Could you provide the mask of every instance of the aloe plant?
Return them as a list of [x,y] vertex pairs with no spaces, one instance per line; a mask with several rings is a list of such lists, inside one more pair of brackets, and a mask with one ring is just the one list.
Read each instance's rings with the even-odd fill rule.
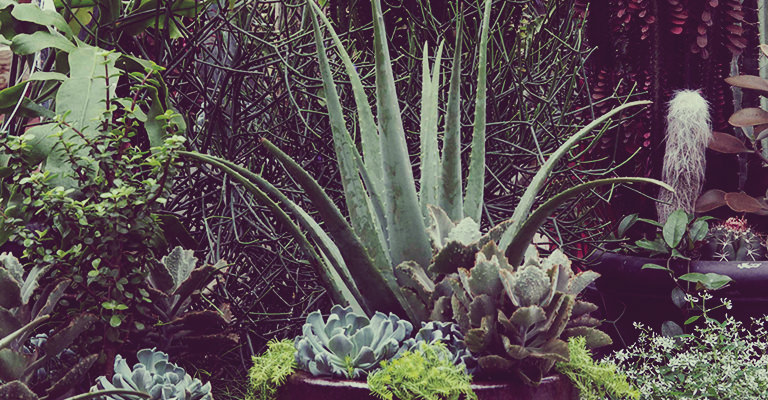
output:
[[[418,191],[406,145],[386,37],[380,0],[373,0],[377,115],[375,119],[359,75],[330,22],[313,1],[308,2],[315,15],[312,19],[335,149],[349,215],[347,219],[313,178],[296,162],[267,140],[262,139],[263,146],[280,161],[313,202],[325,229],[313,218],[262,177],[230,161],[194,152],[179,152],[184,156],[219,167],[275,212],[277,219],[287,226],[318,267],[334,301],[371,314],[377,310],[408,316],[413,323],[424,322],[424,312],[414,307],[411,298],[401,291],[394,274],[394,268],[403,263],[415,263],[426,268],[434,254],[425,223],[429,218],[428,205],[441,206],[451,221],[467,219],[479,222],[483,198],[485,159],[486,58],[491,5],[491,1],[485,1],[479,50],[479,68],[469,177],[465,191],[461,177],[459,121],[460,36],[457,40],[448,98],[445,132],[441,155],[437,139],[439,82],[443,43],[438,48],[435,62],[430,71],[427,44],[423,50],[421,145],[421,182]],[[511,219],[493,230],[502,249],[513,265],[519,264],[533,236],[547,217],[570,198],[600,185],[635,182],[649,182],[668,188],[663,182],[645,178],[618,178],[597,180],[573,187],[545,202],[535,212],[531,211],[553,168],[575,143],[616,114],[628,108],[651,103],[646,101],[636,101],[622,105],[598,118],[577,132],[549,157],[528,186]],[[350,80],[356,104],[362,155],[348,132],[316,16],[320,18],[329,31]]]

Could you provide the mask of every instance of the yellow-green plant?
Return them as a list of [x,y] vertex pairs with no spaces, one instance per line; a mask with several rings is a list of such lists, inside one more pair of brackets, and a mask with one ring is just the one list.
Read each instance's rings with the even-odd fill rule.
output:
[[373,394],[382,399],[389,400],[396,398],[402,400],[413,400],[417,399],[434,400],[478,399],[471,387],[471,376],[465,373],[463,366],[454,364],[452,354],[447,349],[444,344],[438,341],[434,343],[421,342],[411,350],[407,351],[397,358],[381,362],[381,369],[375,371],[367,377],[367,381],[369,388]]
[[[479,50],[479,63],[473,136],[468,178],[465,192],[461,173],[459,100],[461,28],[459,24],[446,112],[442,151],[438,147],[438,101],[442,44],[438,48],[435,63],[430,70],[427,45],[423,49],[421,123],[421,184],[417,186],[407,148],[384,26],[384,18],[379,0],[373,0],[376,91],[376,119],[356,69],[329,21],[313,1],[308,5],[327,27],[350,80],[356,104],[362,152],[358,151],[347,128],[317,19],[312,18],[326,100],[349,218],[345,217],[324,190],[299,164],[265,139],[262,143],[284,166],[314,204],[324,227],[262,177],[232,162],[204,154],[185,152],[181,154],[219,167],[236,180],[273,211],[278,219],[287,226],[318,266],[334,300],[372,315],[375,310],[407,316],[414,324],[425,320],[425,313],[413,307],[410,299],[403,295],[394,275],[394,268],[400,264],[413,262],[426,269],[434,255],[425,221],[429,219],[428,205],[440,206],[453,221],[468,220],[479,221],[483,198],[485,162],[486,60],[491,2],[485,1]],[[628,108],[649,103],[639,101],[625,104],[598,118],[574,134],[544,162],[521,198],[511,219],[497,227],[500,247],[513,265],[519,264],[532,237],[549,215],[570,198],[600,185],[640,181],[665,185],[655,180],[643,178],[620,178],[595,180],[573,187],[546,201],[535,212],[531,211],[553,168],[575,143],[614,115]],[[298,220],[301,227],[292,220],[289,214]]]
[[295,346],[293,340],[286,339],[279,341],[273,339],[268,344],[268,348],[264,353],[257,357],[252,358],[253,364],[248,373],[248,393],[245,400],[270,400],[275,398],[277,390],[294,371],[296,364],[295,358],[296,352]]
[[621,399],[640,399],[640,391],[628,382],[626,375],[617,372],[617,366],[607,361],[596,362],[586,346],[586,338],[577,335],[568,341],[568,347],[570,354],[570,360],[566,362],[558,362],[555,367],[557,371],[568,377],[579,390],[579,399],[584,400]]

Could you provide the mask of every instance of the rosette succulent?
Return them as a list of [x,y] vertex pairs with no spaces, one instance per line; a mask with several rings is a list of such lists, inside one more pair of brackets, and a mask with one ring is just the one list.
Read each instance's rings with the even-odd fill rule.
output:
[[386,315],[378,311],[370,319],[364,315],[353,312],[351,307],[342,307],[336,304],[325,321],[319,311],[309,314],[300,336],[296,340],[296,360],[300,369],[307,371],[316,376],[331,375],[339,377],[355,379],[363,377],[379,366],[381,361],[392,358],[400,351],[406,338],[410,336],[413,327],[410,322],[400,319],[393,314]]
[[567,361],[569,357],[568,346],[564,339],[574,336],[585,336],[589,348],[610,344],[610,337],[595,328],[600,322],[587,314],[597,309],[594,304],[574,299],[580,292],[600,275],[590,271],[574,275],[569,259],[558,249],[545,259],[540,259],[534,246],[529,247],[521,266],[514,269],[493,242],[488,242],[476,256],[475,265],[469,269],[459,268],[457,273],[450,274],[438,285],[434,295],[436,299],[432,313],[434,319],[456,321],[467,347],[477,359],[482,375],[504,378],[518,378],[527,384],[536,385],[551,368],[555,361]]
[[467,348],[464,342],[464,336],[457,324],[451,322],[431,321],[426,323],[423,322],[421,328],[414,337],[405,341],[401,353],[405,351],[413,351],[419,348],[421,343],[433,344],[439,342],[443,344],[448,352],[452,355],[452,360],[455,365],[463,365],[467,373],[473,374],[477,366],[477,361]]
[[[170,362],[166,353],[152,349],[142,349],[137,354],[139,362],[131,369],[124,358],[117,354],[114,366],[114,374],[111,381],[102,376],[97,379],[97,384],[91,388],[92,392],[98,390],[127,389],[149,394],[151,400],[213,400],[210,383],[203,384],[199,379],[193,378],[182,368]],[[124,398],[118,395],[106,395],[98,398],[104,400],[116,400]]]

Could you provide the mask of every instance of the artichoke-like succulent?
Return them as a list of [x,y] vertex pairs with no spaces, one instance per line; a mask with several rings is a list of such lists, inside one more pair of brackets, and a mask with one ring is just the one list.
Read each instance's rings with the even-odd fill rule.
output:
[[610,344],[610,337],[595,328],[599,321],[587,315],[597,307],[591,303],[575,300],[576,295],[600,275],[590,271],[574,275],[569,259],[558,250],[545,259],[540,259],[534,246],[529,247],[522,265],[516,268],[512,267],[493,242],[488,242],[477,255],[475,265],[470,269],[459,268],[457,273],[448,275],[439,286],[450,286],[450,292],[437,297],[432,314],[433,318],[456,321],[460,330],[464,333],[466,346],[477,357],[481,374],[494,377],[515,377],[530,385],[536,385],[551,368],[555,361],[567,361],[570,357],[565,339],[572,336],[584,336],[590,348]]
[[421,328],[414,337],[405,341],[401,353],[408,350],[412,351],[418,349],[421,343],[433,344],[437,342],[441,342],[452,356],[453,363],[457,365],[463,365],[467,374],[473,374],[477,366],[477,361],[467,348],[464,342],[464,336],[457,324],[451,322],[432,321],[428,322],[422,322]]
[[[97,384],[91,388],[91,392],[98,390],[127,389],[149,394],[151,400],[213,400],[210,383],[203,384],[199,379],[193,378],[182,368],[170,362],[166,353],[152,349],[142,349],[137,354],[139,362],[131,369],[124,358],[117,354],[114,366],[114,374],[110,382],[105,376],[97,377]],[[100,400],[116,400],[124,398],[118,395],[107,395],[99,397]]]
[[296,359],[298,367],[317,376],[330,375],[354,379],[361,378],[379,366],[380,362],[396,355],[403,345],[403,341],[411,334],[413,328],[410,322],[400,319],[393,314],[386,315],[377,311],[371,319],[353,312],[351,307],[344,308],[335,304],[326,320],[324,320],[319,310],[309,314],[300,336],[296,340]]

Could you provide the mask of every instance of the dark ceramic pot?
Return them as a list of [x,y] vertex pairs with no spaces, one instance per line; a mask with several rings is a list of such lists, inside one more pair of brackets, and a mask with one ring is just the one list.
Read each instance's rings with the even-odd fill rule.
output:
[[[663,322],[669,320],[682,324],[686,317],[672,302],[670,294],[675,285],[667,272],[653,269],[642,269],[643,264],[652,263],[666,266],[666,259],[655,259],[610,253],[605,253],[598,256],[591,268],[602,275],[587,293],[589,300],[595,302],[599,307],[597,314],[609,323],[601,328],[613,337],[615,345],[620,346],[630,344],[638,337],[638,331],[632,326],[635,321],[641,322],[657,331]],[[716,273],[729,276],[734,280],[728,287],[712,293],[713,295],[731,300],[734,308],[726,313],[746,322],[752,317],[758,317],[768,314],[768,262],[739,262],[693,261],[689,263],[679,262],[671,267],[681,274],[689,272],[708,273]],[[724,309],[720,309],[720,313],[713,315],[718,318],[723,316]],[[720,305],[719,301],[715,299],[711,306]]]
[[[364,381],[341,380],[328,378],[314,377],[306,372],[298,371],[287,379],[286,383],[279,388],[277,400],[301,400],[305,399],[320,400],[373,400],[378,399],[372,395]],[[578,398],[578,391],[565,376],[555,375],[543,379],[539,387],[533,388],[520,384],[481,382],[476,383],[471,386],[480,400],[570,400]]]

